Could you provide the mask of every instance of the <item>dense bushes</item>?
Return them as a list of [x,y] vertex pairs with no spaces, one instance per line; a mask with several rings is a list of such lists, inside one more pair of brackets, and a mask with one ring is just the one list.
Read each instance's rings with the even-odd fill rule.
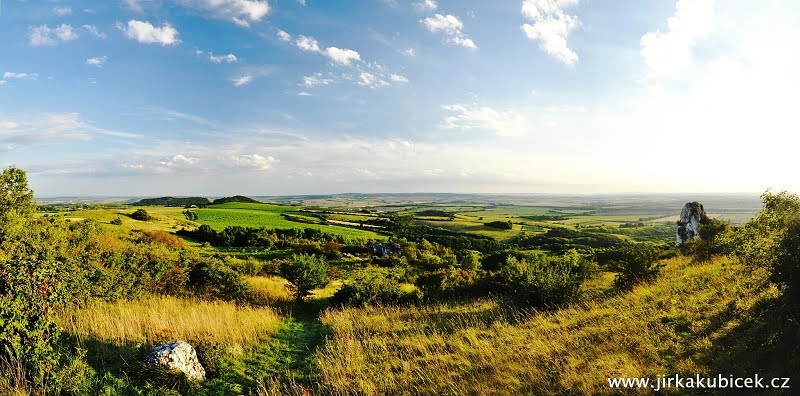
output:
[[195,263],[188,275],[188,281],[187,286],[193,290],[197,295],[208,298],[217,298],[229,300],[241,300],[248,296],[248,289],[246,285],[242,280],[240,274],[225,265],[218,259],[212,258]]
[[643,243],[631,244],[618,249],[616,259],[609,264],[609,268],[617,273],[614,282],[615,287],[622,289],[629,288],[639,283],[653,280],[658,274],[662,266],[659,262],[659,250],[655,247],[649,244]]
[[511,221],[491,221],[493,222],[488,222],[483,225],[486,227],[494,228],[504,230],[509,230],[513,229],[513,225]]
[[550,308],[574,301],[578,297],[580,285],[593,271],[592,263],[575,251],[571,251],[562,256],[548,256],[541,254],[532,256],[526,259],[518,259],[514,256],[510,256],[495,275],[495,288],[498,293],[506,295],[521,307]]
[[142,209],[137,209],[137,210],[133,212],[130,216],[132,219],[142,221],[148,221],[152,220],[152,217],[146,210]]

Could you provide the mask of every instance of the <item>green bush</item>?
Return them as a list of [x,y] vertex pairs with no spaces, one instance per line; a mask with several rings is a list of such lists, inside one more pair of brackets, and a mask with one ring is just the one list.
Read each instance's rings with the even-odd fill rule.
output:
[[332,301],[333,305],[354,305],[354,306],[379,303],[382,304],[394,304],[416,300],[422,295],[415,292],[407,293],[402,290],[399,281],[390,273],[388,274],[382,271],[374,270],[365,270],[360,273],[351,281],[344,284],[333,296]]
[[130,216],[132,219],[140,221],[148,221],[152,220],[152,218],[146,210],[142,209],[137,209],[137,210],[133,212]]
[[192,266],[188,276],[188,286],[193,290],[196,295],[207,298],[217,298],[227,300],[241,300],[245,298],[249,295],[247,286],[242,279],[239,273],[228,267],[218,259],[214,258],[210,258],[196,263]]
[[110,220],[110,224],[119,226],[120,225],[123,223],[121,218],[119,217],[118,217],[111,221]]
[[326,286],[329,281],[328,272],[328,264],[324,257],[312,255],[300,254],[296,254],[292,256],[291,260],[280,268],[280,274],[291,283],[290,289],[298,301],[302,301],[306,296],[310,295],[310,291],[314,289]]
[[618,249],[616,259],[609,264],[609,268],[617,273],[614,283],[615,287],[622,289],[629,288],[639,283],[651,281],[656,278],[663,265],[659,263],[659,249],[649,244],[641,243],[628,245]]
[[772,269],[771,279],[775,282],[784,287],[786,291],[786,295],[796,306],[800,306],[800,217],[796,217],[788,226],[786,231],[778,247],[776,260]]
[[575,301],[579,295],[579,289],[582,282],[592,273],[592,263],[575,251],[570,251],[562,256],[531,255],[526,259],[519,259],[514,256],[509,256],[495,275],[495,287],[498,293],[506,295],[519,306],[539,308],[554,308],[560,305]]

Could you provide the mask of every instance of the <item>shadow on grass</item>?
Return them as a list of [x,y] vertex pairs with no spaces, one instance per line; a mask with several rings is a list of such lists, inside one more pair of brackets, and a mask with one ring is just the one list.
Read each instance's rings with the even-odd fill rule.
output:
[[[749,378],[757,374],[763,378],[791,377],[789,385],[795,388],[800,380],[800,327],[797,320],[797,313],[793,314],[781,297],[758,301],[752,308],[742,315],[743,319],[738,325],[728,330],[700,360],[709,368],[709,374]],[[765,390],[761,389],[758,394],[795,394],[789,389],[777,389]],[[731,390],[727,394],[743,394],[745,390]],[[720,322],[726,318],[721,318]]]

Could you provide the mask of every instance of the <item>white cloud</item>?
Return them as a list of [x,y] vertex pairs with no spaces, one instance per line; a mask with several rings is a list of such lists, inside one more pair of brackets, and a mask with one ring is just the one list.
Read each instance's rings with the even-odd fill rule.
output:
[[8,82],[6,80],[0,80],[0,86],[4,85]]
[[578,60],[578,55],[568,47],[567,40],[572,32],[582,24],[577,16],[567,14],[564,9],[578,5],[579,0],[523,0],[521,14],[531,22],[522,25],[522,29],[528,38],[538,42],[541,49],[554,58],[567,65],[574,65]]
[[4,80],[11,79],[25,79],[36,80],[40,74],[36,73],[22,73],[10,72],[6,71],[8,72],[4,72],[3,77]]
[[99,67],[97,68],[102,68],[108,59],[108,57],[106,56],[103,56],[99,57],[95,57],[89,58],[86,60],[86,64],[92,66]]
[[238,87],[246,85],[250,83],[254,80],[254,76],[250,74],[244,74],[244,75],[237,77],[236,77],[231,80],[233,85],[236,87]]
[[100,32],[96,26],[87,24],[81,26],[81,29],[87,32],[96,37],[101,38],[105,38],[107,37],[105,33]]
[[306,51],[315,52],[319,52],[321,51],[317,40],[312,37],[305,36],[301,34],[295,41],[296,46],[302,50]]
[[306,0],[297,0],[297,2],[301,5],[306,6]]
[[270,11],[270,6],[266,0],[177,0],[178,3],[190,8],[196,9],[211,13],[215,17],[228,20],[242,27],[249,27],[251,23],[260,22]]
[[77,30],[68,24],[62,24],[52,28],[46,25],[32,26],[28,26],[29,41],[29,45],[34,46],[42,46],[57,45],[57,44],[74,40],[78,38]]
[[279,29],[276,35],[279,40],[286,42],[290,42],[292,38],[290,34],[284,31]]
[[168,23],[164,23],[161,27],[157,27],[146,21],[130,20],[127,25],[117,24],[117,27],[129,38],[145,44],[159,44],[163,46],[172,45],[180,43],[179,32]]
[[390,74],[389,77],[390,81],[394,82],[403,83],[408,83],[409,81],[407,78],[401,75],[395,74]]
[[0,142],[24,144],[47,144],[57,141],[89,141],[96,135],[108,136],[120,138],[134,138],[138,136],[128,133],[100,128],[85,120],[77,113],[45,113],[26,118],[17,120],[0,120]]
[[302,85],[306,87],[311,88],[318,86],[330,85],[333,81],[332,79],[324,78],[320,72],[314,75],[304,76]]
[[243,168],[249,168],[259,170],[267,170],[271,168],[278,160],[271,156],[264,156],[257,154],[248,154],[244,155],[241,155],[231,158],[231,163],[235,166]]
[[377,77],[371,73],[365,72],[361,72],[357,84],[363,86],[371,88],[377,88],[389,85],[389,83]]
[[313,95],[309,93],[304,91],[300,91],[298,94],[298,96],[311,96]]
[[235,55],[231,53],[224,55],[217,55],[212,52],[208,52],[198,49],[194,51],[196,55],[201,56],[207,57],[211,62],[216,64],[225,63],[233,63],[238,61],[238,59]]
[[490,107],[465,104],[454,104],[442,106],[442,108],[451,114],[443,119],[441,127],[445,129],[450,129],[466,131],[470,131],[475,130],[480,131],[489,132],[498,136],[524,136],[527,132],[526,122],[523,116],[511,110],[505,111],[498,111]]
[[426,18],[420,21],[430,32],[444,34],[446,42],[472,49],[477,49],[477,47],[473,41],[466,36],[463,32],[464,24],[455,15],[442,15],[437,13],[432,17]]
[[415,52],[416,51],[412,48],[408,48],[404,50],[403,49],[402,54],[406,56],[413,57],[416,55]]
[[652,82],[659,80],[672,78],[688,70],[693,65],[692,50],[697,41],[708,36],[713,27],[715,0],[677,0],[675,14],[667,20],[668,29],[665,33],[659,30],[647,33],[640,38],[641,54],[649,70],[648,79]]
[[435,0],[423,0],[412,3],[412,7],[418,12],[426,12],[435,11],[438,7],[438,6]]
[[329,47],[325,49],[324,54],[330,59],[336,63],[343,65],[348,66],[354,61],[362,61],[359,53],[353,50],[347,49],[342,49],[335,47]]
[[72,14],[72,10],[71,7],[65,6],[63,7],[55,7],[53,8],[53,12],[58,16],[66,16]]

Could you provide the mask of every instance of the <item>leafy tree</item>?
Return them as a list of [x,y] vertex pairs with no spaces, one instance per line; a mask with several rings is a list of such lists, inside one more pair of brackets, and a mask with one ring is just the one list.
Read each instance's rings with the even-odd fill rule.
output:
[[479,251],[471,250],[467,250],[463,255],[461,262],[461,269],[471,272],[477,271],[481,265],[482,255]]
[[327,261],[321,256],[302,254],[295,254],[289,262],[281,267],[280,271],[281,275],[291,283],[290,288],[296,297],[297,301],[302,301],[306,296],[310,295],[310,291],[314,289],[326,286],[329,281]]
[[136,211],[131,214],[131,218],[141,221],[148,221],[152,220],[152,218],[146,210],[142,209],[137,209]]
[[562,256],[548,256],[541,254],[533,255],[520,259],[513,255],[509,256],[495,275],[497,291],[506,295],[521,307],[553,308],[576,300],[579,295],[580,284],[592,273],[592,263],[575,251],[571,250]]
[[638,244],[630,244],[619,249],[616,259],[610,263],[610,268],[617,273],[614,283],[617,288],[623,289],[631,287],[639,283],[650,281],[655,279],[663,265],[658,262],[659,256],[658,249],[648,244],[640,243]]
[[33,198],[33,191],[29,189],[27,178],[25,171],[15,167],[11,167],[4,170],[0,175],[0,214],[2,214],[14,211],[22,215],[27,215],[33,213],[36,207]]

